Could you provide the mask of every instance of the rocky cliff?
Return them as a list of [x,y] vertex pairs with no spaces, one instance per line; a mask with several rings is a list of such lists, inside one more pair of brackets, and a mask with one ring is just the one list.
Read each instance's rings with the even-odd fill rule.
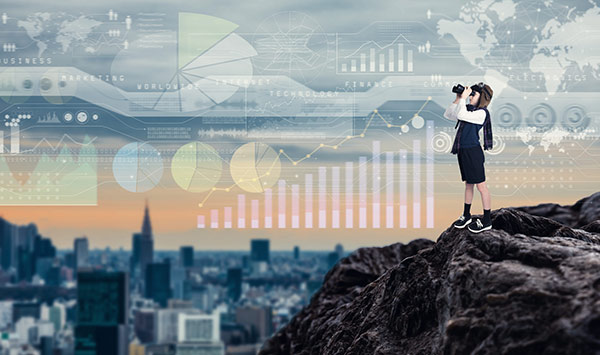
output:
[[569,206],[553,204],[492,210],[493,229],[476,235],[468,231],[450,228],[443,232],[435,243],[422,239],[406,244],[396,244],[381,248],[364,248],[341,260],[326,276],[322,287],[303,310],[264,344],[260,354],[357,354],[600,354],[600,191]]

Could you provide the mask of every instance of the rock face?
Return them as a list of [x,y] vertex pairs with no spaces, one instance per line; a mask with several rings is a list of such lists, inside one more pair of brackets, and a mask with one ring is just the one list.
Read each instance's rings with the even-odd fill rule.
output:
[[338,263],[327,275],[323,286],[313,297],[306,307],[264,344],[260,354],[470,354],[600,354],[600,192],[569,206],[546,204],[528,207],[506,208],[492,211],[493,229],[477,234],[450,227],[440,235],[436,243],[425,240],[416,240],[406,245],[396,244],[387,247],[361,249]]

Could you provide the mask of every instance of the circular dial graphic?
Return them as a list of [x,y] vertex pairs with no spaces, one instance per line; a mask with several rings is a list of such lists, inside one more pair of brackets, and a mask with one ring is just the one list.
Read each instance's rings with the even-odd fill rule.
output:
[[80,111],[82,112],[77,113],[77,121],[81,123],[85,123],[88,119],[88,114],[86,112]]

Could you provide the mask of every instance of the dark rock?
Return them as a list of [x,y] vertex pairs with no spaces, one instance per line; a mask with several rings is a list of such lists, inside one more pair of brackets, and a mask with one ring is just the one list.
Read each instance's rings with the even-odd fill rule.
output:
[[600,219],[600,191],[587,197],[581,199],[571,206],[564,206],[552,203],[546,203],[535,206],[529,206],[517,207],[516,209],[532,215],[541,216],[554,220],[564,225],[574,228],[579,228]]
[[341,260],[327,275],[323,286],[313,297],[306,307],[264,344],[260,354],[469,354],[600,354],[600,192],[569,206],[546,204],[533,207],[505,208],[492,211],[493,229],[479,234],[451,228],[442,233],[435,244],[426,240],[416,240],[406,245],[396,244],[382,248],[364,248]]

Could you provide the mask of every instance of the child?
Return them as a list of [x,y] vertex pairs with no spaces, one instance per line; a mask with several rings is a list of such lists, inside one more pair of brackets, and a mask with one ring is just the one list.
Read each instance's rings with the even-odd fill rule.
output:
[[[444,114],[447,119],[456,120],[458,128],[451,152],[457,155],[462,181],[465,181],[464,212],[452,225],[457,228],[463,228],[467,226],[471,232],[478,233],[492,228],[490,213],[491,209],[491,197],[485,181],[485,172],[484,167],[485,157],[479,141],[479,130],[484,127],[484,150],[492,149],[492,140],[491,119],[487,107],[490,103],[493,93],[492,89],[486,84],[480,83],[470,87],[466,87],[462,93],[457,95],[455,100],[447,109]],[[475,184],[481,195],[484,215],[482,220],[478,219],[472,221],[470,210],[473,197],[473,188]]]

